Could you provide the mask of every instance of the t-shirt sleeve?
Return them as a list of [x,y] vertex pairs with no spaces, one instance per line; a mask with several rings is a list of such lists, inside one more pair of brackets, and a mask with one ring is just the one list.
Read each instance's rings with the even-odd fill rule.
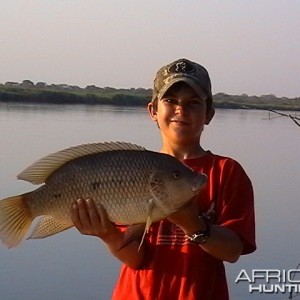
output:
[[239,235],[243,242],[244,246],[242,254],[248,254],[256,250],[255,235],[255,221],[254,198],[252,183],[242,167],[236,161],[229,159],[224,162],[221,169],[220,184],[221,189],[219,191],[219,201],[221,201],[220,210],[218,214],[217,223],[222,226],[229,228]]

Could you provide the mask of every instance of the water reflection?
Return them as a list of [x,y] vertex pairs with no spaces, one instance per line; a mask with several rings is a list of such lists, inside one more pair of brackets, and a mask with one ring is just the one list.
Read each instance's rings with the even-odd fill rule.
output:
[[[233,300],[264,299],[287,299],[286,295],[274,294],[270,296],[258,294],[249,294],[247,286],[233,282],[242,268],[250,271],[255,268],[287,269],[296,267],[300,259],[300,244],[298,236],[300,206],[299,205],[299,190],[300,168],[299,150],[300,146],[299,128],[287,118],[267,120],[267,112],[242,110],[217,110],[216,115],[210,126],[204,128],[203,145],[214,152],[234,157],[243,165],[251,178],[254,185],[256,204],[258,251],[252,255],[244,257],[236,264],[227,265],[228,281]],[[148,116],[145,108],[127,108],[106,106],[60,105],[25,105],[13,104],[5,105],[0,105],[0,138],[1,144],[0,167],[0,198],[20,193],[35,188],[30,184],[16,180],[16,175],[35,160],[49,153],[77,144],[100,141],[127,141],[142,145],[149,149],[158,150],[160,146],[159,130]],[[9,251],[0,246],[0,287],[1,299],[42,299],[46,300],[61,299],[108,299],[118,272],[119,263],[107,253],[106,249],[97,239],[81,236],[74,229],[43,240],[24,241],[21,247]]]
[[0,102],[0,114],[4,112],[17,112],[24,113],[28,112],[31,114],[35,112],[40,113],[47,113],[71,111],[75,111],[77,110],[82,112],[85,111],[91,113],[99,111],[117,113],[123,112],[130,113],[134,113],[145,112],[147,108],[138,106],[136,107],[112,106],[108,105],[94,105],[72,104],[33,104],[29,103],[25,104],[16,103]]

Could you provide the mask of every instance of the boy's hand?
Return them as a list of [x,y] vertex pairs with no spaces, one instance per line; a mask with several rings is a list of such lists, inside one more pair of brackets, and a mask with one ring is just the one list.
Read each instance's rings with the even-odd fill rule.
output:
[[109,239],[117,229],[110,221],[107,215],[106,211],[103,206],[96,207],[95,202],[91,199],[77,199],[73,204],[71,210],[71,217],[72,221],[79,232],[85,235],[90,235],[99,237],[105,241]]
[[197,205],[195,201],[195,199],[193,199],[189,204],[183,207],[178,211],[176,212],[171,214],[167,219],[178,226],[184,231],[186,235],[191,235],[195,233],[197,231],[204,230],[206,225],[205,224],[199,217],[199,214]]
[[115,226],[109,219],[106,211],[102,205],[97,207],[92,199],[78,199],[73,204],[71,208],[71,218],[75,226],[82,234],[95,236],[101,238],[111,253],[117,258],[125,264],[134,269],[139,268],[143,263],[145,255],[144,246],[139,250],[139,242],[134,241],[122,249],[124,242],[124,233]]

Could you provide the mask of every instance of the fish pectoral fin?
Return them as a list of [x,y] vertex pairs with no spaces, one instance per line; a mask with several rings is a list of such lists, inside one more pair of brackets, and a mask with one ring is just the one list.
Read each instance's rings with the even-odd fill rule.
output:
[[143,243],[145,236],[149,231],[149,229],[152,223],[152,219],[150,215],[147,218],[147,219],[144,231],[139,245],[138,250],[139,251]]
[[143,235],[145,224],[135,224],[127,227],[127,228],[124,235],[124,240],[120,248],[118,249],[119,251],[130,244],[132,242],[140,239]]
[[138,250],[139,251],[141,247],[144,240],[145,236],[149,231],[149,229],[152,223],[152,212],[155,205],[153,199],[149,199],[148,204],[148,211],[147,218],[144,231],[139,245]]
[[68,229],[72,227],[74,225],[71,223],[64,222],[58,219],[51,216],[43,216],[39,221],[34,228],[32,233],[31,234],[28,238],[29,239],[35,239],[44,238],[58,233]]
[[125,237],[123,243],[119,249],[120,250],[128,245],[135,240],[138,240],[141,236],[141,240],[139,245],[138,250],[139,251],[143,243],[146,234],[147,234],[152,223],[152,212],[155,205],[154,201],[151,198],[148,202],[147,213],[147,217],[146,224],[137,224],[129,226],[128,227],[125,233]]

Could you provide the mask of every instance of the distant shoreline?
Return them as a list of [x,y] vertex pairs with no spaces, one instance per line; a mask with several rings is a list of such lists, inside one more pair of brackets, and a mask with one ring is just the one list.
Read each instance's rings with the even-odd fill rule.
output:
[[[111,88],[111,87],[100,88],[93,85],[85,88],[81,88],[77,86],[61,85],[48,85],[41,83],[33,84],[30,80],[25,80],[21,83],[9,82],[5,84],[0,84],[0,103],[17,103],[40,104],[65,104],[98,105],[133,106],[141,106],[145,107],[150,100],[152,91],[151,89],[138,88],[122,89]],[[245,94],[241,95],[230,95],[223,93],[213,94],[214,104],[215,108],[242,109],[280,110],[289,111],[300,111],[300,97],[294,98],[283,97],[279,98],[274,95],[250,96]]]

